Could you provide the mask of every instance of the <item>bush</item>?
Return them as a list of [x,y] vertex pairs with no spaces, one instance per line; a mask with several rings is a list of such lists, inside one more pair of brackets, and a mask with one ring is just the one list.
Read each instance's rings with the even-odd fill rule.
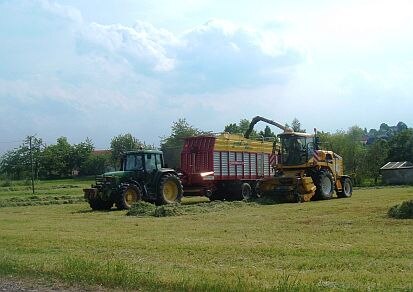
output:
[[393,218],[400,219],[413,219],[413,200],[408,200],[410,201],[405,201],[398,205],[391,207],[388,211],[388,216]]

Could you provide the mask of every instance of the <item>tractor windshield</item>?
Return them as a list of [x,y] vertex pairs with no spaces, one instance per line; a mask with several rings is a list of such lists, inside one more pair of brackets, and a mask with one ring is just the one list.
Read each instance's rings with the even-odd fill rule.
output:
[[298,136],[292,135],[282,135],[281,138],[281,142],[282,150],[281,148],[282,160],[283,165],[298,165],[305,164],[308,160],[308,153],[313,151],[313,143],[307,143],[310,142],[307,137]]
[[132,154],[128,154],[130,155],[127,155],[125,160],[124,161],[124,165],[123,169],[126,171],[139,170],[143,170],[142,155]]

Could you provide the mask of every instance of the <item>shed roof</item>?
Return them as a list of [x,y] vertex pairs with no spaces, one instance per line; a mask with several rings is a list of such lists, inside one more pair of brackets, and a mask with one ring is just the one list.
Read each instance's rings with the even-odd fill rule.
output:
[[401,162],[389,162],[385,164],[385,165],[380,168],[380,170],[389,170],[394,169],[409,168],[413,168],[413,164],[411,162],[407,161],[403,161]]

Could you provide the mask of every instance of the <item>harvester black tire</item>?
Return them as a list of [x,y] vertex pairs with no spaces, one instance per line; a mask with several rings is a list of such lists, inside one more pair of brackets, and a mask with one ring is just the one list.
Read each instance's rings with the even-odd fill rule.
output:
[[318,174],[316,180],[316,198],[320,200],[327,200],[332,198],[334,191],[334,184],[332,175],[329,171],[325,170],[321,170]]
[[103,201],[103,200],[99,198],[94,198],[96,199],[91,199],[89,200],[89,204],[93,211],[94,210],[110,210],[113,205],[113,202],[111,201]]
[[263,196],[262,193],[261,189],[260,187],[262,183],[260,182],[262,181],[258,181],[256,185],[255,186],[255,197],[257,198],[261,198]]
[[241,186],[241,199],[246,200],[248,200],[247,201],[252,199],[253,195],[252,189],[249,183],[243,183]]
[[159,184],[158,201],[157,203],[161,205],[167,204],[178,203],[181,201],[183,194],[183,188],[181,180],[175,175],[173,174],[168,174],[170,175],[166,175],[161,178]]
[[342,191],[337,192],[337,196],[340,198],[348,198],[352,196],[352,191],[353,189],[351,179],[347,177],[344,177],[341,182],[342,184]]
[[133,204],[134,203],[140,201],[142,198],[142,193],[141,188],[133,184],[129,184],[124,186],[123,185],[122,191],[121,189],[120,195],[116,202],[116,207],[121,210],[128,209],[130,209]]

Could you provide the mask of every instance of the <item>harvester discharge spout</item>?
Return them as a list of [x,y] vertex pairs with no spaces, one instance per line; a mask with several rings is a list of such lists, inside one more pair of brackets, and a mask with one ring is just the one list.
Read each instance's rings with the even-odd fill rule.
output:
[[262,121],[275,126],[281,129],[285,132],[292,132],[292,129],[291,129],[276,122],[265,118],[260,116],[255,116],[251,121],[249,127],[246,132],[245,131],[244,137],[248,139],[255,125],[256,124],[260,121]]

